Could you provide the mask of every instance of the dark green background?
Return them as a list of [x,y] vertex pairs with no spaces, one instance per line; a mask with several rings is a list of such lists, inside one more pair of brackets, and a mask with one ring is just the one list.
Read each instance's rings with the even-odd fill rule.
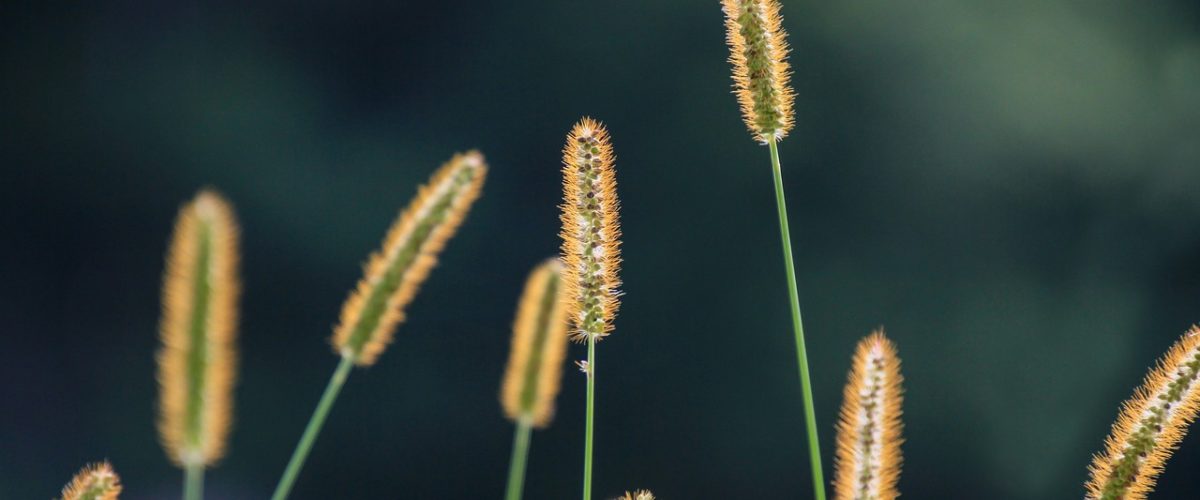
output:
[[[479,147],[493,166],[483,195],[410,309],[410,317],[376,367],[354,372],[297,485],[295,498],[499,498],[504,484],[512,430],[496,403],[514,305],[528,269],[557,250],[560,147],[571,124],[585,113],[608,122],[614,140],[624,228],[624,301],[614,335],[598,349],[596,497],[649,486],[664,499],[809,498],[811,492],[767,151],[750,140],[732,97],[718,1],[542,1],[505,2],[170,2],[6,3],[0,7],[0,472],[0,499],[48,499],[85,462],[109,457],[126,481],[126,500],[178,496],[181,477],[165,460],[155,436],[155,353],[162,257],[175,212],[199,187],[215,186],[234,202],[242,224],[244,293],[236,424],[228,458],[207,476],[210,499],[261,499],[269,495],[336,360],[325,340],[365,258],[420,182],[454,151]],[[899,345],[907,381],[904,498],[1075,498],[1119,406],[1155,359],[1200,315],[1200,8],[1182,1],[785,1],[797,95],[797,127],[781,145],[827,470],[841,388],[854,342],[882,323]],[[568,369],[554,425],[534,437],[527,498],[559,499],[577,496],[582,458],[583,378]],[[1200,496],[1200,435],[1192,435],[1169,463],[1155,499]]]

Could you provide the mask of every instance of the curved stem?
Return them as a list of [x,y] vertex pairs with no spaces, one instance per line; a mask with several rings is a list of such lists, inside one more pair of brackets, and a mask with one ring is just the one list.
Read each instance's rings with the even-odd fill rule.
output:
[[806,422],[806,429],[815,498],[819,500],[825,500],[825,489],[811,384],[796,280],[781,169],[776,138],[771,137],[768,142],[772,165],[782,246],[783,250],[791,311],[797,354]]
[[203,484],[205,467],[203,463],[190,463],[185,466],[184,496],[184,500],[201,500],[203,497]]
[[593,441],[595,370],[595,350],[596,336],[588,334],[587,392],[585,446],[583,490],[582,500],[591,500],[592,469]]
[[506,500],[520,500],[522,496],[523,485],[531,436],[531,426],[528,419],[523,418],[518,421],[515,431],[506,496]]
[[344,356],[333,374],[281,478],[271,500],[282,500],[286,499],[321,428],[331,408],[344,384],[353,365],[352,357]]

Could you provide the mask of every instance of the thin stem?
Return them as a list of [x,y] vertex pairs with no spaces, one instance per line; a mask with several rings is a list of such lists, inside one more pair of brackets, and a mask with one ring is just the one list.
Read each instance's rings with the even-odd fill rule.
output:
[[293,485],[330,410],[346,380],[353,365],[353,359],[348,356],[344,356],[332,376],[302,436],[273,495],[271,500],[283,500],[287,498]]
[[510,468],[506,496],[506,500],[521,500],[531,434],[531,423],[526,417],[518,420],[514,436],[512,456],[510,460]]
[[194,463],[190,463],[185,466],[184,495],[184,500],[201,500],[203,497],[203,487],[205,467],[203,463],[198,462]]
[[795,273],[785,198],[777,142],[774,137],[770,137],[768,143],[772,165],[779,223],[793,324],[806,422],[806,428],[814,491],[816,500],[825,500],[825,489],[811,384]]
[[593,440],[595,369],[595,350],[596,336],[588,334],[587,393],[585,447],[583,490],[583,500],[591,500]]

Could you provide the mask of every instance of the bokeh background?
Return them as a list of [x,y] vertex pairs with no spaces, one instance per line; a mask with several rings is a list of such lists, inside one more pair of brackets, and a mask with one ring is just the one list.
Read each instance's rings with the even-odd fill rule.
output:
[[[662,499],[810,498],[799,393],[766,150],[749,139],[732,98],[718,1],[570,1],[530,2],[6,2],[0,9],[0,481],[0,499],[50,498],[82,463],[108,457],[126,481],[126,499],[177,498],[182,477],[166,461],[156,440],[154,361],[163,253],[177,207],[205,185],[220,189],[235,203],[244,230],[242,362],[231,454],[207,476],[210,499],[262,499],[273,487],[336,361],[325,341],[362,262],[419,183],[454,151],[480,147],[494,166],[483,196],[409,311],[411,317],[376,367],[354,372],[297,485],[295,498],[496,498],[502,493],[513,430],[496,403],[513,310],[527,270],[557,250],[560,147],[571,124],[585,113],[608,122],[614,138],[625,231],[624,304],[615,334],[600,347],[595,494],[602,499],[636,487],[652,487]],[[1200,314],[1200,4],[1176,1],[788,0],[783,11],[792,46],[799,125],[781,147],[827,470],[842,384],[855,340],[883,324],[899,344],[907,379],[905,467],[900,486],[906,498],[1050,499],[1080,497],[1089,459],[1145,370]],[[569,369],[553,427],[534,434],[527,498],[572,498],[580,482],[584,383]],[[1192,433],[1169,464],[1155,499],[1200,496],[1200,433]]]

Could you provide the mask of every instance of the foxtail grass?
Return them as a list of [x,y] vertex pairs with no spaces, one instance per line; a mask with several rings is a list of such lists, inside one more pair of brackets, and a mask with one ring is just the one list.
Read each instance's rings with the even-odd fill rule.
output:
[[648,490],[638,490],[631,493],[627,491],[622,497],[618,497],[613,500],[656,500],[652,492]]
[[331,341],[334,350],[341,358],[272,496],[273,500],[281,500],[287,497],[317,436],[353,366],[369,366],[376,362],[391,340],[397,325],[404,320],[405,310],[437,261],[437,256],[461,224],[474,201],[480,196],[487,169],[482,155],[476,151],[455,155],[435,172],[389,229],[380,250],[370,256],[362,278],[345,303]]
[[185,471],[184,498],[190,500],[202,498],[204,469],[223,456],[230,426],[236,359],[235,339],[240,285],[237,274],[238,260],[238,228],[231,208],[221,196],[211,191],[202,191],[179,211],[168,254],[163,291],[163,314],[160,327],[162,346],[157,356],[160,391],[158,431],[168,457]]
[[790,69],[787,59],[789,48],[786,41],[786,34],[781,25],[780,6],[777,0],[721,0],[726,18],[727,42],[729,46],[735,92],[745,123],[755,139],[763,143],[784,138],[792,127],[794,118],[792,110],[794,95],[788,84]]
[[1186,433],[1188,428],[1200,409],[1200,328],[1193,326],[1167,352],[1147,374],[1142,384],[1123,405],[1105,445],[1105,450],[1094,457],[1091,465],[1086,498],[1090,500],[1143,500],[1153,489],[1158,476]]
[[583,482],[583,500],[591,500],[591,490],[596,366],[595,351],[596,344],[611,333],[619,302],[620,233],[613,154],[607,130],[601,123],[585,117],[575,125],[569,134],[563,152],[563,176],[564,200],[561,206],[563,277],[564,286],[567,290],[573,339],[578,342],[587,342],[588,356],[586,365],[587,397]]
[[786,137],[793,125],[793,92],[789,85],[790,71],[787,59],[789,50],[777,0],[721,0],[726,18],[727,38],[733,70],[734,92],[740,105],[743,118],[754,139],[768,146],[773,174],[778,218],[798,362],[814,491],[817,500],[825,500],[824,480],[804,335],[778,149],[778,141]]
[[117,500],[122,489],[119,477],[107,461],[89,465],[80,470],[64,488],[61,493],[61,500]]
[[901,466],[903,378],[900,371],[900,363],[894,343],[886,338],[881,329],[859,342],[852,360],[852,365],[844,391],[843,402],[837,427],[837,452],[834,468],[834,495],[837,500],[892,500],[899,496],[897,487]]
[[549,425],[554,413],[554,402],[559,390],[568,339],[567,332],[567,297],[561,280],[562,264],[558,259],[549,259],[535,268],[529,276],[519,302],[514,325],[509,359],[500,393],[501,404],[506,417],[516,424],[513,449],[506,494],[506,500],[521,499],[532,428],[543,428]]

